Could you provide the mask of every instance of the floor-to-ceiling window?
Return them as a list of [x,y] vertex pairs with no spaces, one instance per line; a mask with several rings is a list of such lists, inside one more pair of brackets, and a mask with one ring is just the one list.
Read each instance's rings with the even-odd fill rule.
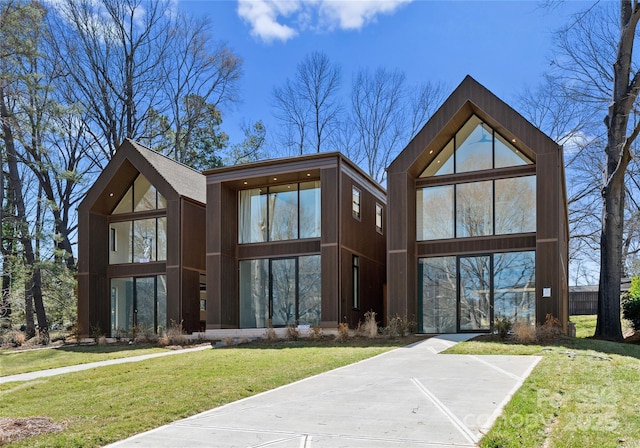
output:
[[316,325],[320,324],[321,306],[321,294],[320,255],[250,260],[243,260],[239,262],[240,287],[239,295],[240,303],[240,328],[264,328],[268,326],[305,325]]
[[166,304],[166,275],[160,275],[156,276],[112,278],[110,282],[111,324],[111,337],[127,337],[132,335],[134,327],[141,332],[162,333],[167,327]]
[[424,333],[446,333],[460,331],[488,331],[496,318],[506,317],[513,322],[517,321],[531,324],[535,323],[535,251],[529,251],[488,254],[419,258],[418,271],[420,318],[420,331]]

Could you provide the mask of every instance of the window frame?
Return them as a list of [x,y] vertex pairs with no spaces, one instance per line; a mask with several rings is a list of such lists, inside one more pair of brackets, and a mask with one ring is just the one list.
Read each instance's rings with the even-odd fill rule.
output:
[[[362,194],[360,189],[354,185],[352,185],[352,193],[351,197],[352,207],[352,214],[353,218],[359,221],[361,220],[361,204]],[[357,202],[356,200],[357,197]]]
[[375,221],[376,229],[379,234],[384,234],[384,209],[382,205],[380,203],[376,202],[375,215]]

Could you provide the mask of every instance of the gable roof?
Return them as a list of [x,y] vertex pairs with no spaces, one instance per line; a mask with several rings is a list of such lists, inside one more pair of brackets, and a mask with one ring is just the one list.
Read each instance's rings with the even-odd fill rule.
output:
[[427,122],[407,146],[388,167],[387,173],[408,172],[416,178],[424,168],[430,164],[454,135],[472,115],[476,115],[484,122],[495,130],[531,159],[535,161],[537,155],[560,150],[562,148],[507,104],[471,77],[468,75]]
[[139,173],[143,174],[158,190],[162,195],[169,199],[181,197],[206,205],[206,177],[198,171],[169,158],[130,139],[125,139],[102,172],[88,191],[78,208],[83,209],[91,209],[107,214],[111,212]]

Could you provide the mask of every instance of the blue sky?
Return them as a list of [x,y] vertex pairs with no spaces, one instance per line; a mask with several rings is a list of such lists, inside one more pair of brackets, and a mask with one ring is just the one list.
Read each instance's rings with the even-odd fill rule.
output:
[[352,77],[360,67],[398,69],[406,73],[409,85],[427,81],[444,82],[451,91],[468,73],[508,103],[514,102],[517,93],[527,86],[535,86],[547,68],[552,55],[554,31],[567,22],[571,15],[591,3],[574,1],[565,2],[550,11],[531,1],[488,1],[334,0],[271,0],[209,1],[180,0],[179,6],[195,15],[209,15],[213,24],[214,39],[226,41],[232,50],[243,59],[243,74],[239,88],[241,101],[230,110],[223,110],[223,129],[230,135],[232,143],[240,139],[239,126],[243,121],[252,122],[262,119],[271,135],[277,125],[272,117],[271,94],[273,88],[294,75],[297,64],[311,51],[321,51],[342,67],[342,90],[347,101]]

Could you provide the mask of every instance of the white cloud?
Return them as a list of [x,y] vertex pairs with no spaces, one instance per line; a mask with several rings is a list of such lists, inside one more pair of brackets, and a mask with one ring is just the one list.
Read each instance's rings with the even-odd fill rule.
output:
[[238,15],[250,24],[252,34],[266,42],[277,40],[285,42],[298,34],[300,30],[313,29],[318,31],[331,30],[336,28],[348,30],[360,29],[381,14],[391,14],[403,5],[409,3],[414,0],[238,0]]

